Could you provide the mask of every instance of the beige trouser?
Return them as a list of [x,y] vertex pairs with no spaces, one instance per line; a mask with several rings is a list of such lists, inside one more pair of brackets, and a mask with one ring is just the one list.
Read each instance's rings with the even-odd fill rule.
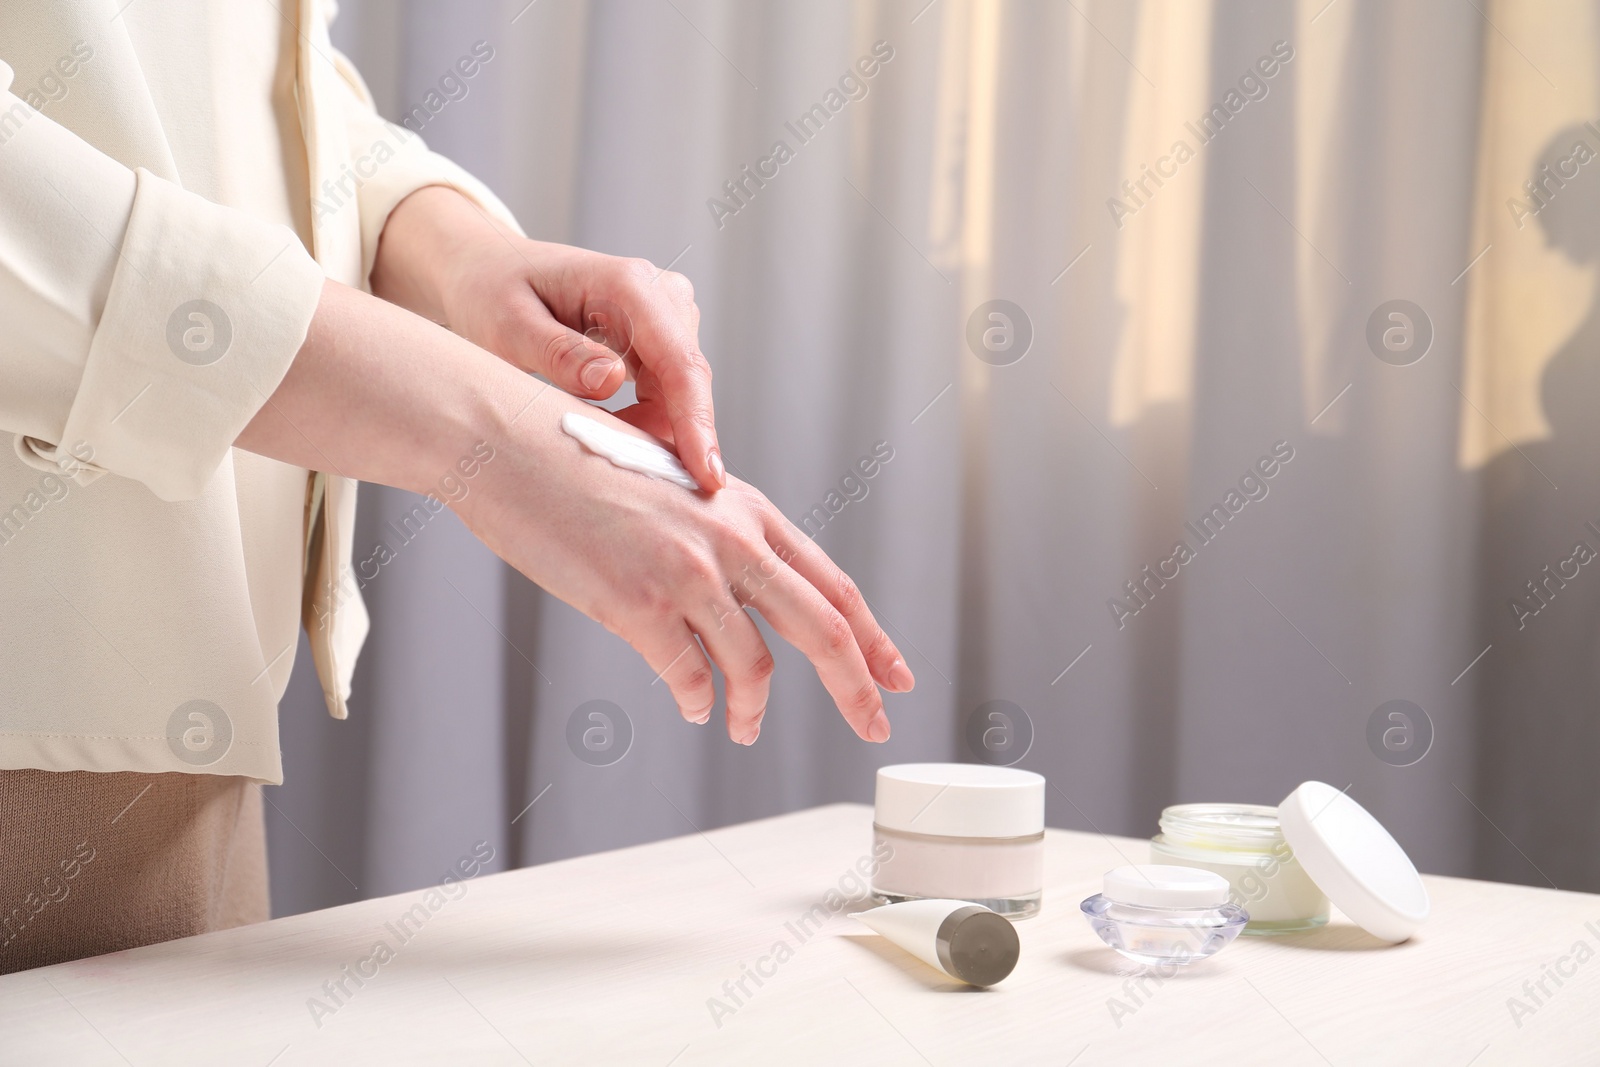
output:
[[261,786],[238,777],[177,773],[150,774],[0,770],[0,974],[268,919],[269,915]]

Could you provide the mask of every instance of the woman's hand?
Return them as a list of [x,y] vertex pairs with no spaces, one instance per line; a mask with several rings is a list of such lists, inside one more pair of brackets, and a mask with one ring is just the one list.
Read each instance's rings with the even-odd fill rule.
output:
[[727,483],[715,432],[710,368],[698,345],[699,314],[688,279],[642,260],[613,257],[575,247],[530,240],[507,229],[454,189],[433,185],[414,192],[393,210],[385,226],[371,280],[374,294],[449,326],[454,332],[526,371],[541,374],[572,395],[593,399],[610,398],[630,374],[635,380],[637,403],[617,413],[620,418],[672,443],[700,486],[713,492]]
[[478,537],[532,580],[630,642],[671,691],[683,717],[706,723],[715,701],[712,662],[724,672],[728,736],[745,745],[756,740],[767,704],[773,657],[746,608],[755,608],[784,639],[807,655],[844,717],[862,739],[884,742],[891,730],[877,686],[907,692],[915,682],[896,648],[874,619],[853,582],[758,491],[735,478],[713,496],[621,469],[587,451],[557,427],[568,410],[639,434],[596,408],[530,379],[531,405],[504,430],[494,461],[483,466],[471,494],[454,507]]
[[705,723],[714,703],[711,663],[724,671],[729,736],[745,744],[755,741],[766,706],[773,659],[746,608],[756,608],[778,633],[806,654],[856,734],[878,742],[890,736],[878,686],[903,693],[914,685],[912,675],[848,578],[756,490],[738,481],[711,495],[621,469],[587,451],[558,427],[561,416],[570,411],[641,434],[599,409],[546,385],[460,338],[392,304],[330,281],[300,351],[285,377],[236,442],[238,446],[288,463],[427,493],[463,459],[493,447],[493,460],[481,465],[468,494],[451,505],[480,539],[535,582],[630,641],[665,683],[685,718]]

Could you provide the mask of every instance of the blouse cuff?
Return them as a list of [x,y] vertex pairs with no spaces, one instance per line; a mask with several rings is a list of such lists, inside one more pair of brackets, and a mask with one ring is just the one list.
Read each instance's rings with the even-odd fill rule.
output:
[[198,496],[239,435],[277,387],[301,347],[320,298],[325,275],[291,230],[212,203],[140,168],[132,211],[103,313],[93,335],[82,378],[67,419],[61,447],[25,442],[38,459],[53,459],[64,471],[82,476],[88,466],[143,481],[161,500],[176,501]]

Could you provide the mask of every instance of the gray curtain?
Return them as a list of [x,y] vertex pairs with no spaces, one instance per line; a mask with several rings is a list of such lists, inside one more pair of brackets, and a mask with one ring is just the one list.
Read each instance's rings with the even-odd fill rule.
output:
[[[972,717],[1008,708],[1025,766],[1050,778],[1050,825],[1148,837],[1164,804],[1204,799],[1275,803],[1306,778],[1350,787],[1429,871],[1598,890],[1595,655],[1600,583],[1585,566],[1521,629],[1510,603],[1600,525],[1593,317],[1549,359],[1543,378],[1547,433],[1464,460],[1464,421],[1475,419],[1464,355],[1471,314],[1485,73],[1494,34],[1469,4],[1203,5],[911,2],[742,4],[724,0],[549,0],[436,4],[345,1],[334,31],[391,119],[411,113],[479,40],[495,57],[424,124],[427,141],[489,182],[535,236],[672,264],[695,282],[726,457],[855,577],[919,677],[916,692],[888,700],[895,737],[881,748],[854,739],[804,660],[766,631],[779,665],[760,742],[748,750],[678,718],[668,694],[629,647],[499,563],[446,513],[406,540],[393,523],[415,502],[397,490],[363,487],[356,557],[383,541],[396,556],[364,590],[374,621],[347,723],[327,719],[303,648],[282,711],[286,785],[267,790],[274,909],[281,914],[422,886],[484,839],[502,868],[569,857],[841,800],[870,801],[874,768],[890,761],[1005,759],[970,742]],[[1433,335],[1425,356],[1412,364],[1368,342],[1369,318],[1397,298],[1420,306]],[[569,730],[590,700],[616,705],[632,744],[609,766],[581,760]],[[1281,41],[1296,53],[1209,143],[1187,132]],[[804,143],[788,128],[882,40],[894,55]],[[1562,218],[1574,262],[1595,262],[1600,178],[1585,174]],[[1022,358],[980,344],[991,300],[1008,300]],[[1178,137],[1198,148],[1164,183],[1124,189]],[[736,201],[725,188],[783,139],[794,156]],[[894,454],[869,481],[851,474],[874,447]],[[1212,540],[1191,532],[1216,505],[1229,519]],[[1293,453],[1268,479],[1253,471],[1276,449]],[[1163,23],[1201,18],[1198,40]],[[1165,565],[1183,538],[1194,558]]]

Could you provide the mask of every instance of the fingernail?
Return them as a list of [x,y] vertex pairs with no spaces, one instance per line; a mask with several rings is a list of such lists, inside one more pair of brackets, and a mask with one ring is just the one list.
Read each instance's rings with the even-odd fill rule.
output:
[[579,376],[580,381],[585,388],[591,391],[598,390],[604,383],[618,365],[620,361],[612,357],[601,356],[591,360],[582,369]]
[[695,718],[692,712],[683,711],[684,717],[689,721],[696,724],[706,724],[709,720],[711,708],[708,708]]
[[890,667],[888,674],[888,679],[892,688],[898,692],[909,692],[914,686],[914,678],[903,660],[897,658]]
[[719,487],[726,487],[726,474],[723,461],[718,450],[714,448],[708,452],[707,461],[714,479]]
[[885,714],[880,711],[868,726],[868,737],[872,742],[881,743],[887,741],[890,736],[890,724]]

